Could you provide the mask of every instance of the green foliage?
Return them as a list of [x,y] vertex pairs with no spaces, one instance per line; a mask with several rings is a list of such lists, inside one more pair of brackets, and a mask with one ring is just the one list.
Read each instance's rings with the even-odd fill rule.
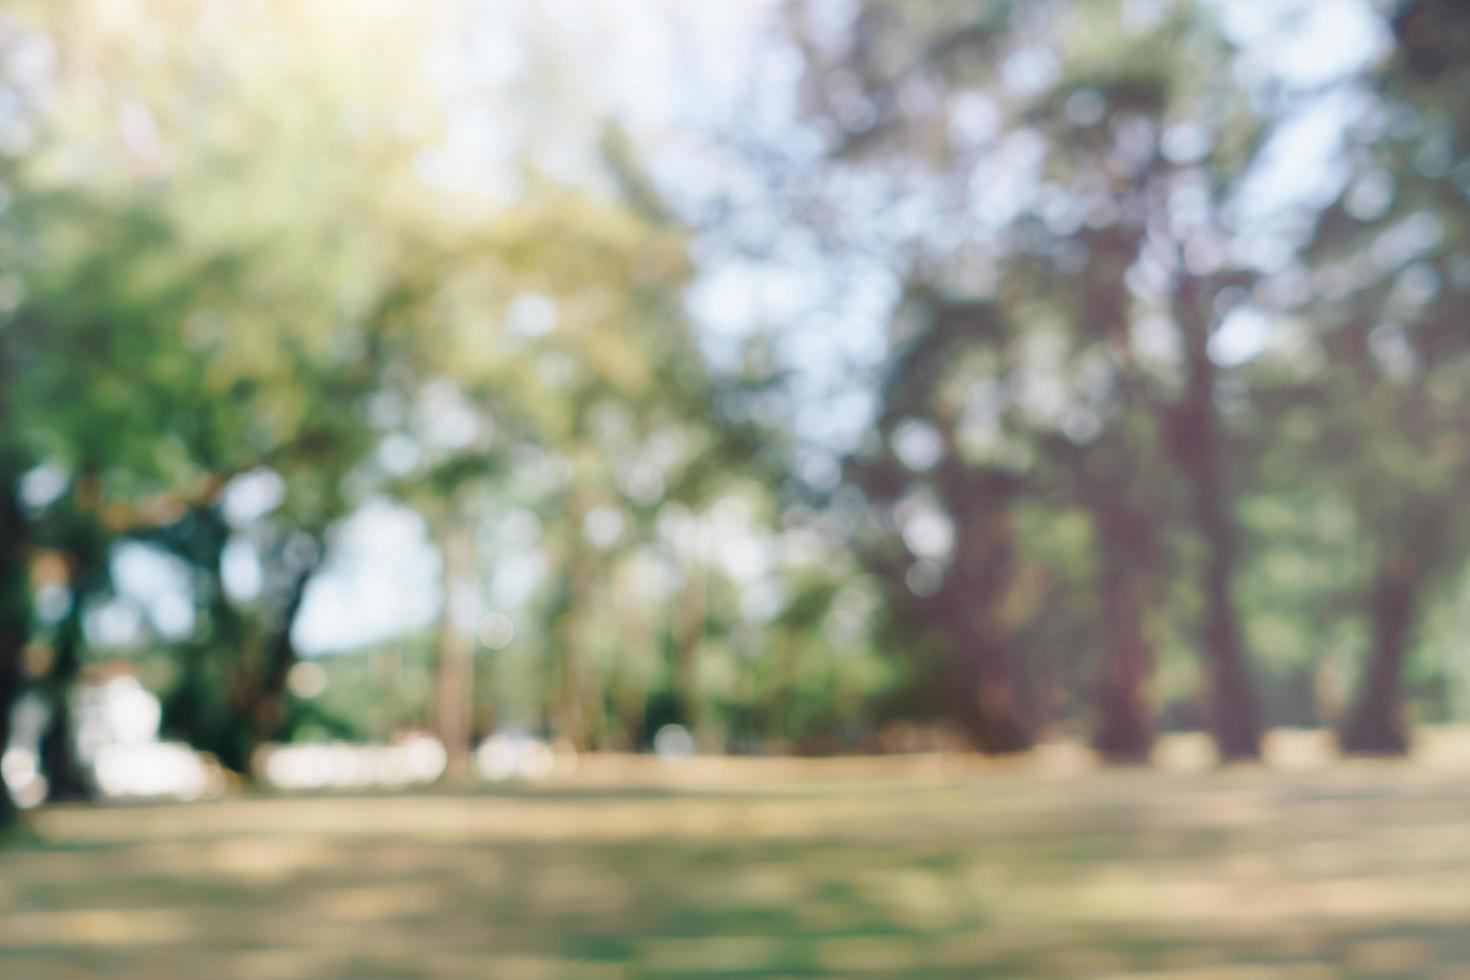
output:
[[[1405,3],[1384,23],[1393,51],[1350,77],[1364,111],[1346,126],[1331,200],[1303,203],[1295,231],[1251,211],[1274,142],[1325,95],[1259,81],[1219,5],[1048,4],[863,2],[836,28],[811,3],[790,3],[778,25],[800,68],[793,125],[810,137],[803,178],[753,168],[753,219],[684,226],[630,131],[574,110],[589,66],[529,65],[530,99],[577,131],[588,172],[554,178],[520,157],[506,107],[459,105],[423,53],[464,27],[457,4],[20,2],[0,22],[0,46],[36,68],[6,78],[0,177],[0,707],[31,684],[58,706],[88,665],[118,657],[167,668],[165,728],[241,768],[262,739],[372,737],[445,721],[441,677],[467,655],[473,735],[515,725],[593,748],[643,748],[663,723],[687,724],[703,748],[870,748],[886,722],[954,716],[983,747],[1014,750],[1049,735],[1094,735],[1104,752],[1142,756],[1154,729],[1209,724],[1231,755],[1255,751],[1257,696],[1268,724],[1371,721],[1374,737],[1395,731],[1400,681],[1421,718],[1459,717],[1470,689],[1459,642],[1470,526],[1457,489],[1470,477],[1466,226],[1464,17],[1449,3]],[[874,399],[871,430],[851,446],[810,446],[780,337],[750,340],[737,370],[708,365],[684,295],[715,242],[746,249],[749,226],[803,241],[838,282],[848,261],[897,286],[873,376],[840,380]],[[445,562],[424,593],[479,596],[479,606],[393,644],[334,657],[319,701],[289,692],[303,610],[340,555],[350,517],[387,505],[414,512]],[[89,625],[128,600],[110,574],[124,544],[177,558],[191,615],[171,631],[151,621],[120,641]],[[471,116],[512,148],[500,172],[454,181],[452,144]],[[1221,353],[1240,314],[1270,325],[1260,350]],[[255,479],[279,491],[244,517],[231,497]],[[467,620],[494,611],[515,624],[492,644]],[[255,589],[227,582],[226,557],[247,554]],[[751,116],[734,122],[742,146],[767,138]]]

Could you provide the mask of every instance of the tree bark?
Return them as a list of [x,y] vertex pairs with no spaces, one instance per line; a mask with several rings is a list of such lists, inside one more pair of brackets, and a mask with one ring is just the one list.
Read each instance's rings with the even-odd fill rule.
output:
[[[18,497],[19,461],[0,446],[0,757],[8,747],[11,730],[12,710],[22,688],[22,656],[28,637],[31,611],[29,585],[28,525]],[[15,822],[17,810],[0,774],[0,830]]]
[[671,628],[672,650],[671,681],[678,703],[681,720],[702,748],[707,748],[708,735],[698,674],[701,649],[706,639],[708,585],[704,568],[692,561],[685,570],[686,579],[673,612]]
[[304,603],[308,586],[322,559],[322,544],[318,541],[315,556],[297,571],[267,654],[267,661],[247,717],[248,725],[246,759],[250,757],[256,748],[277,734],[285,715],[286,687],[291,669],[299,659],[292,635],[294,624]]
[[189,743],[194,748],[213,753],[221,764],[240,774],[248,774],[248,762],[241,754],[244,742],[239,704],[242,693],[243,662],[254,662],[248,653],[255,642],[240,611],[231,602],[222,584],[221,559],[232,530],[214,503],[190,509],[182,519],[157,531],[159,542],[189,563],[199,574],[207,627],[183,646],[180,678],[163,699],[162,731]]
[[1369,667],[1362,680],[1354,708],[1339,737],[1342,750],[1352,754],[1377,755],[1403,755],[1409,750],[1409,740],[1402,699],[1402,676],[1419,608],[1419,584],[1414,559],[1403,555],[1384,561],[1376,576],[1369,599],[1372,621],[1373,645]]
[[473,722],[473,677],[475,640],[471,625],[456,621],[456,597],[466,589],[473,588],[476,577],[474,542],[469,532],[462,527],[453,527],[444,534],[441,541],[443,565],[443,593],[444,608],[438,644],[435,681],[434,728],[447,753],[448,774],[460,777],[468,773]]
[[956,651],[952,661],[953,688],[952,693],[957,719],[976,748],[987,754],[1008,754],[1026,751],[1034,742],[1029,718],[1017,699],[1015,670],[1007,646],[992,636],[973,636]]
[[[18,653],[13,650],[14,635],[7,632],[0,636],[0,757],[8,747],[12,709],[19,695],[21,678]],[[0,774],[0,832],[16,821],[17,811],[9,790]]]
[[1009,508],[1010,480],[994,474],[953,471],[946,473],[944,496],[955,523],[957,540],[952,564],[938,598],[937,610],[951,647],[951,698],[957,718],[974,745],[984,753],[1002,754],[1025,751],[1034,744],[1033,719],[1020,697],[1017,674],[1010,647],[1010,626],[1005,608],[1015,580],[1015,529]]
[[86,602],[101,586],[102,574],[93,569],[79,569],[73,576],[71,606],[58,628],[55,646],[56,654],[46,686],[52,713],[41,743],[41,761],[48,780],[48,801],[88,799],[93,791],[76,760],[70,698],[80,670],[83,636],[83,617]]
[[1257,759],[1260,753],[1260,716],[1234,599],[1234,579],[1237,557],[1237,528],[1221,464],[1224,447],[1216,398],[1217,388],[1216,367],[1208,352],[1210,329],[1198,278],[1185,274],[1179,285],[1177,311],[1184,334],[1189,384],[1183,400],[1173,411],[1172,452],[1190,488],[1196,531],[1205,551],[1200,585],[1204,604],[1202,638],[1210,689],[1212,733],[1223,761]]
[[1259,758],[1260,724],[1256,695],[1245,653],[1234,598],[1234,575],[1236,564],[1236,532],[1219,473],[1218,442],[1212,404],[1208,414],[1203,416],[1189,471],[1191,478],[1197,529],[1205,548],[1202,587],[1204,606],[1203,640],[1210,686],[1212,731],[1223,760],[1241,760]]
[[1106,501],[1093,509],[1098,545],[1097,585],[1101,607],[1103,658],[1097,684],[1097,723],[1092,744],[1105,759],[1122,762],[1139,762],[1147,760],[1152,746],[1154,730],[1147,689],[1155,654],[1147,632],[1147,614],[1150,604],[1148,577],[1152,569],[1152,533],[1147,520],[1115,503]]
[[658,647],[649,631],[639,600],[637,588],[626,576],[619,576],[614,584],[613,593],[617,613],[620,653],[616,668],[609,682],[609,706],[606,743],[608,747],[616,751],[632,752],[638,749],[640,735],[645,726],[647,703],[647,684],[639,661]]

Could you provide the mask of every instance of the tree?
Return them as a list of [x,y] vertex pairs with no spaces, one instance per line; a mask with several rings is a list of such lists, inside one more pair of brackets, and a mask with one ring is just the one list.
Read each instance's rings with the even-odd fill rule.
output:
[[960,446],[960,422],[952,366],[963,361],[964,345],[979,336],[998,347],[1009,341],[1009,325],[988,305],[950,303],[922,292],[915,297],[916,315],[924,320],[906,349],[896,358],[886,384],[879,430],[886,450],[877,459],[855,463],[853,475],[872,501],[890,510],[898,539],[878,543],[874,559],[895,591],[906,590],[914,628],[938,630],[948,646],[947,690],[955,715],[978,747],[992,752],[1012,752],[1030,747],[1034,727],[1017,685],[1009,606],[1017,584],[1016,534],[1010,505],[1023,486],[1016,472],[1003,464],[967,462]]
[[[1127,459],[1171,469],[1197,559],[1201,655],[1208,679],[1211,727],[1225,759],[1256,755],[1260,724],[1234,591],[1241,545],[1231,482],[1232,436],[1220,411],[1221,368],[1210,351],[1222,319],[1260,272],[1233,242],[1248,231],[1236,221],[1236,203],[1269,124],[1240,92],[1212,83],[1233,54],[1208,13],[1192,8],[1134,25],[1112,4],[1054,5],[1043,16],[1023,6],[991,5],[982,10],[862,3],[850,23],[834,27],[805,5],[793,5],[788,30],[805,63],[802,102],[834,179],[816,189],[808,211],[866,237],[862,244],[959,297],[989,296],[1020,335],[1035,330],[1037,314],[1060,309],[1071,337],[1063,346],[1098,363],[1105,395],[1094,404],[1074,403],[1098,431],[1092,476],[1125,471]],[[1099,491],[1089,504],[1104,568],[1134,568],[1151,548],[1120,528],[1141,525],[1119,510],[1121,500],[1136,514],[1160,513],[1126,483],[1095,485],[1090,480],[1075,487]],[[1141,608],[1147,587],[1109,587],[1104,597],[1109,676],[1136,686],[1147,680],[1145,617]],[[996,364],[995,385],[1003,402],[996,416],[1033,414],[1024,403],[1026,381],[1054,370],[1022,355]],[[893,214],[931,217],[869,226],[848,218],[840,194],[853,186]],[[1175,354],[1138,353],[1148,327],[1161,329]],[[1108,713],[1143,702],[1140,689],[1125,695],[1103,683]],[[1147,738],[1135,717],[1124,754],[1139,755]],[[1012,437],[1036,449],[1035,426],[1012,423]],[[1096,456],[1117,453],[1121,465],[1098,465]]]
[[1470,51],[1470,20],[1457,4],[1415,1],[1400,6],[1391,19],[1394,50],[1364,78],[1371,83],[1370,107],[1349,131],[1342,155],[1348,171],[1338,195],[1320,214],[1305,252],[1318,295],[1291,310],[1310,324],[1309,343],[1325,354],[1317,371],[1281,381],[1287,416],[1311,443],[1292,443],[1339,498],[1348,502],[1360,542],[1357,607],[1367,624],[1368,654],[1354,703],[1341,728],[1341,743],[1350,752],[1403,753],[1409,745],[1402,678],[1434,592],[1463,566],[1470,532],[1460,512],[1456,489],[1470,473],[1470,449],[1462,426],[1468,400],[1464,377],[1469,351],[1459,326],[1466,316],[1467,258],[1460,243],[1468,216],[1461,173],[1453,164],[1463,153],[1470,115],[1456,93],[1470,78],[1464,63]]

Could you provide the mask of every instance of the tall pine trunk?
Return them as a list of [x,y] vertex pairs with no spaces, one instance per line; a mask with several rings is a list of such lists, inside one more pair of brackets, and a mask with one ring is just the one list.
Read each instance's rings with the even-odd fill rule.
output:
[[1147,627],[1154,549],[1148,521],[1111,500],[1095,505],[1093,517],[1098,546],[1097,583],[1100,604],[1103,659],[1096,683],[1098,716],[1092,744],[1105,759],[1122,762],[1145,761],[1151,752],[1154,730],[1147,689],[1155,655]]
[[1204,640],[1211,686],[1212,730],[1223,760],[1258,759],[1260,748],[1260,721],[1256,695],[1244,649],[1233,592],[1235,564],[1235,533],[1230,519],[1225,516],[1219,488],[1211,481],[1201,481],[1197,489],[1200,530],[1207,549],[1203,583],[1205,610]]
[[1010,625],[1005,609],[1016,580],[1016,547],[1014,523],[1010,512],[1011,482],[1002,475],[945,470],[943,495],[955,521],[957,540],[953,561],[934,606],[951,647],[950,694],[956,717],[974,745],[983,752],[1000,754],[1029,750],[1034,740],[1033,719],[1022,697],[1010,644]]
[[1018,696],[1015,669],[1007,644],[987,632],[981,635],[973,635],[959,645],[951,660],[953,684],[951,694],[957,719],[975,747],[988,754],[1005,754],[1025,751],[1033,745],[1033,734],[1029,716]]
[[1407,753],[1409,741],[1402,700],[1402,677],[1419,608],[1419,583],[1413,558],[1398,556],[1384,561],[1377,572],[1369,597],[1373,644],[1369,666],[1363,677],[1354,708],[1339,736],[1343,751],[1354,754],[1395,755]]
[[1234,595],[1234,579],[1237,563],[1237,527],[1222,465],[1224,446],[1217,403],[1216,367],[1208,352],[1211,330],[1199,280],[1188,273],[1180,280],[1177,311],[1183,331],[1188,371],[1188,388],[1182,402],[1175,407],[1172,422],[1172,452],[1189,487],[1196,533],[1205,550],[1200,585],[1204,607],[1201,636],[1209,685],[1211,730],[1223,761],[1259,758],[1261,734],[1259,708],[1242,637]]

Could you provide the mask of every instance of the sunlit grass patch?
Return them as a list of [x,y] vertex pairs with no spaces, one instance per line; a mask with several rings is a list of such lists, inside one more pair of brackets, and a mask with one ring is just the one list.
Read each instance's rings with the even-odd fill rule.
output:
[[955,769],[944,779],[880,764],[864,775],[851,764],[752,769],[745,785],[726,775],[619,786],[594,773],[586,783],[486,793],[247,799],[191,807],[63,808],[38,814],[32,837],[6,852],[0,887],[0,975],[47,979],[73,976],[376,977],[1175,976],[1179,977],[1447,975],[1470,957],[1462,925],[1470,916],[1470,856],[1460,846],[1470,814],[1470,788],[1453,779],[1384,766],[1357,766],[1290,775],[1259,768],[1228,773],[1090,772],[1060,777],[1032,772]]

